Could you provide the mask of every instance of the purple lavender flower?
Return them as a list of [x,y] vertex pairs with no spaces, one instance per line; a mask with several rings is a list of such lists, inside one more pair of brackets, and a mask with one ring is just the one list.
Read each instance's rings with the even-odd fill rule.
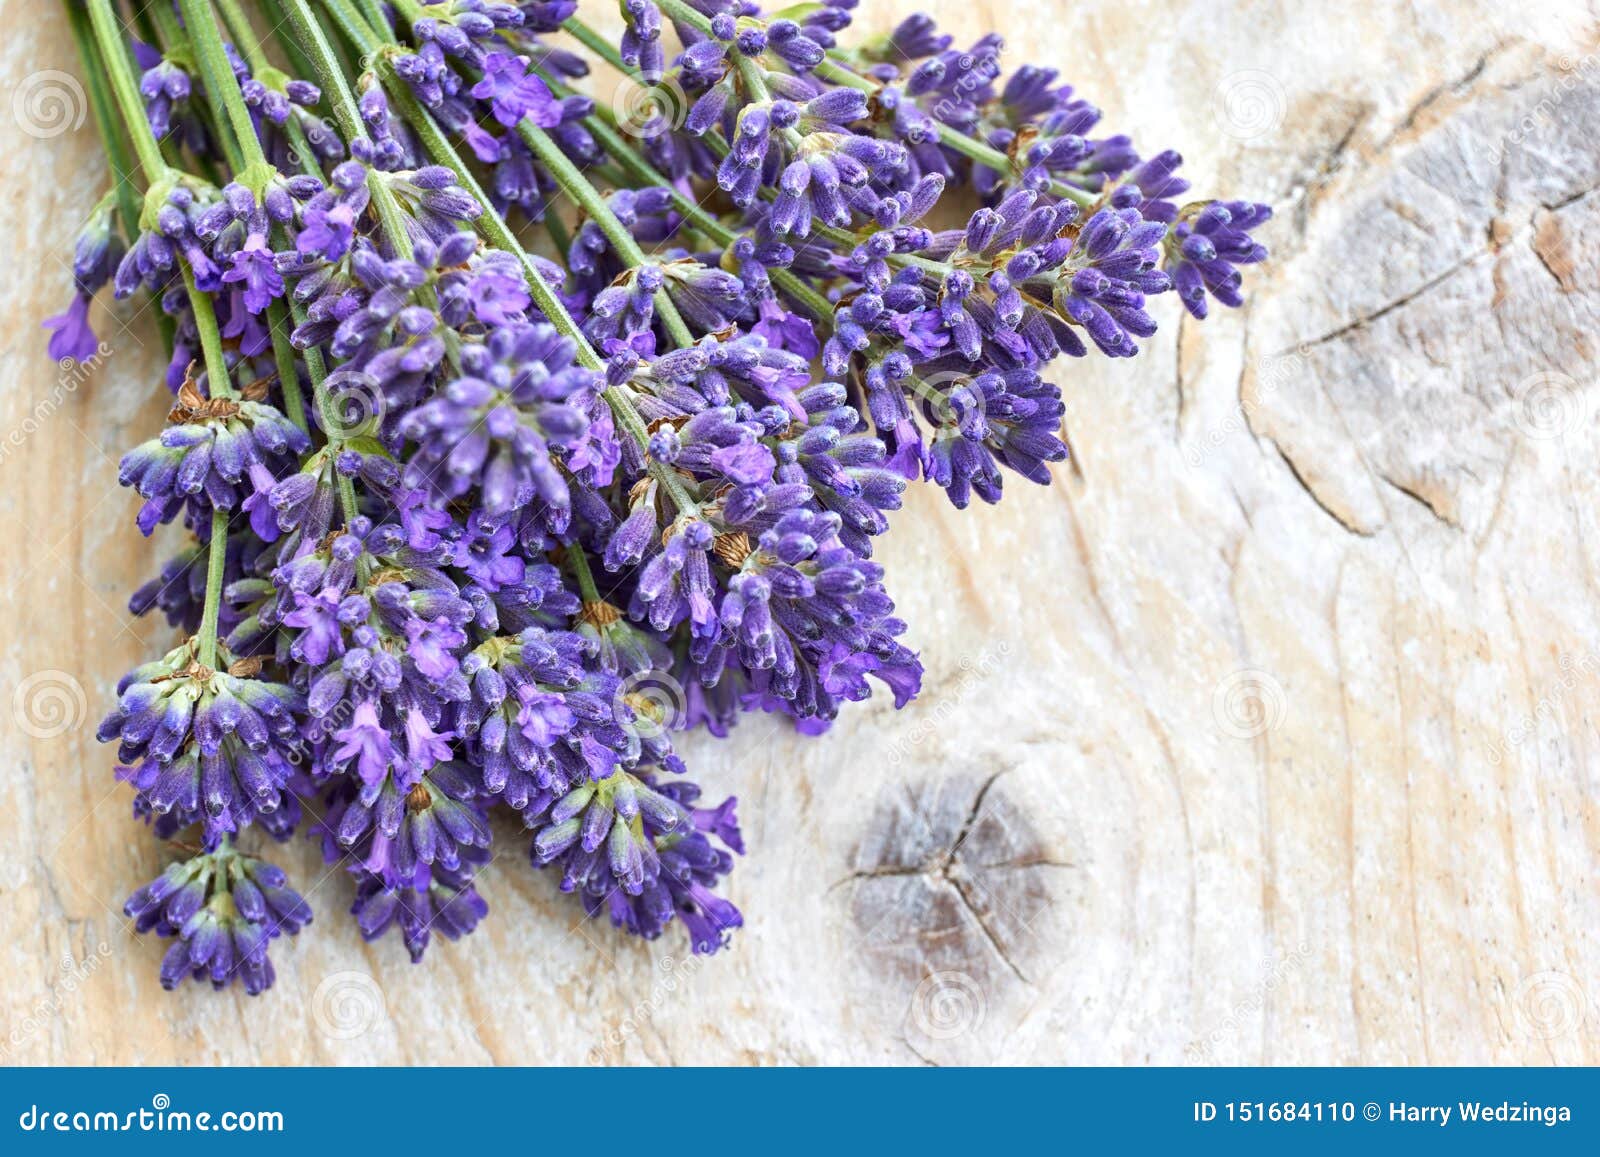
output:
[[453,941],[472,932],[489,909],[470,881],[479,863],[473,861],[470,866],[455,870],[436,866],[420,868],[415,878],[388,885],[381,877],[357,871],[357,896],[351,909],[364,940],[379,939],[390,927],[398,927],[413,963],[421,961],[434,931]]
[[1240,289],[1242,278],[1236,267],[1266,260],[1267,249],[1249,236],[1250,231],[1270,217],[1270,207],[1256,203],[1234,201],[1210,203],[1189,218],[1180,218],[1172,230],[1168,271],[1187,310],[1199,320],[1207,316],[1207,294],[1224,304],[1235,308],[1242,304]]
[[562,870],[561,891],[578,893],[590,915],[608,911],[614,924],[644,938],[655,940],[675,917],[687,928],[695,954],[710,954],[725,946],[732,930],[743,925],[742,915],[731,903],[711,890],[733,867],[730,852],[717,848],[705,834],[710,831],[736,850],[742,849],[731,798],[706,819],[692,805],[700,790],[692,783],[660,781],[653,774],[618,771],[605,779],[583,781],[553,801],[534,825],[531,856],[535,866],[558,865]]
[[215,509],[232,510],[245,499],[239,488],[251,466],[261,466],[270,472],[283,468],[289,457],[310,447],[308,437],[274,408],[260,401],[203,397],[194,386],[187,386],[169,420],[177,423],[123,457],[118,481],[137,490],[146,500],[138,519],[141,530],[148,536],[157,524],[169,521],[186,506],[201,515]]
[[260,660],[231,661],[224,671],[201,665],[191,644],[184,644],[159,661],[131,671],[118,686],[119,703],[100,725],[97,737],[103,742],[118,740],[119,778],[133,784],[145,805],[158,814],[172,813],[183,823],[202,822],[209,847],[280,806],[301,742],[298,724],[305,702],[291,687],[256,679]]
[[65,312],[45,319],[44,327],[52,331],[48,344],[48,355],[59,362],[68,359],[83,362],[93,358],[99,348],[99,341],[89,324],[88,315],[91,298],[86,294],[78,292]]
[[385,774],[376,781],[341,779],[334,790],[324,823],[325,853],[330,863],[348,853],[363,870],[393,888],[414,881],[420,872],[435,868],[457,872],[479,850],[489,847],[490,835],[486,814],[476,800],[475,775],[452,762],[437,763],[404,787],[405,775]]
[[[536,813],[570,783],[610,775],[620,764],[636,762],[646,750],[638,734],[627,726],[631,721],[616,675],[591,665],[589,646],[576,634],[533,627],[510,641],[494,641],[480,646],[462,665],[471,685],[471,698],[458,707],[455,717],[471,759],[482,768],[484,788],[517,811]],[[663,759],[671,757],[663,736],[650,735],[650,747]]]
[[[267,941],[311,918],[279,873],[233,847],[248,826],[287,840],[313,809],[325,856],[354,876],[356,926],[369,940],[396,926],[414,961],[437,931],[454,940],[487,914],[474,880],[491,859],[490,810],[504,804],[532,831],[531,859],[627,931],[650,939],[680,921],[696,953],[716,951],[743,919],[718,888],[744,846],[733,800],[701,808],[671,733],[700,724],[722,736],[747,710],[782,714],[804,735],[822,734],[844,705],[887,690],[899,708],[918,695],[923,670],[872,553],[911,480],[931,480],[958,506],[999,500],[1007,470],[1043,485],[1066,452],[1057,358],[1137,355],[1172,288],[1193,316],[1241,301],[1242,269],[1267,256],[1254,233],[1271,211],[1249,201],[1192,201],[1175,152],[1142,153],[1053,69],[1024,65],[1005,75],[995,34],[962,50],[921,15],[851,49],[838,46],[855,0],[800,6],[772,16],[723,0],[667,8],[680,50],[668,57],[660,0],[622,0],[621,62],[683,100],[628,141],[572,86],[591,66],[558,31],[577,15],[575,0],[456,0],[366,11],[366,28],[311,13],[331,39],[386,66],[344,79],[315,36],[303,46],[329,87],[334,121],[318,119],[319,88],[235,52],[217,28],[185,27],[185,44],[134,45],[146,111],[126,131],[174,135],[125,240],[105,195],[77,237],[71,304],[46,322],[53,357],[91,358],[90,300],[108,279],[119,297],[148,290],[171,323],[169,428],[124,457],[121,479],[141,492],[143,531],[182,515],[191,540],[131,602],[206,635],[127,675],[100,737],[115,740],[136,816],[169,841],[195,828],[204,848],[129,900],[139,928],[175,938],[161,975],[270,985]],[[193,86],[189,65],[216,52],[216,34],[236,84]],[[563,262],[524,253],[521,226],[544,222]],[[939,226],[962,196],[979,206],[959,229]],[[208,396],[219,374],[241,384],[238,398]],[[646,690],[662,682],[681,690],[667,708]],[[267,162],[229,173],[258,142]],[[268,326],[293,316],[288,349]],[[557,205],[582,206],[575,228]]]
[[508,127],[514,127],[525,119],[539,128],[548,128],[560,123],[561,115],[558,103],[543,80],[529,72],[527,59],[504,53],[491,53],[483,61],[483,78],[470,91],[475,98],[489,101],[497,121]]
[[556,512],[571,506],[566,483],[556,466],[558,454],[581,444],[588,428],[587,410],[599,384],[599,376],[575,365],[576,345],[549,326],[514,322],[493,331],[486,342],[462,350],[460,375],[437,395],[407,416],[399,429],[418,449],[406,469],[406,484],[448,500],[481,483],[484,508],[490,515],[505,516],[537,499]]
[[294,935],[313,920],[311,909],[301,896],[286,886],[285,875],[279,868],[227,846],[170,865],[159,877],[136,890],[124,905],[138,932],[155,931],[159,936],[176,938],[162,960],[160,972],[163,989],[175,989],[185,978],[209,979],[215,989],[225,988],[238,978],[248,995],[257,995],[271,986],[276,976],[267,952],[271,940],[284,933]]
[[166,137],[172,129],[174,114],[181,114],[191,94],[191,81],[187,72],[169,60],[163,58],[143,72],[139,86],[151,132],[158,138]]

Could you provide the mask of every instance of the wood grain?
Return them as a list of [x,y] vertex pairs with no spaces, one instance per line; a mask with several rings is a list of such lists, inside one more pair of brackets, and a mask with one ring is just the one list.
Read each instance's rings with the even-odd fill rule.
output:
[[1273,264],[1250,280],[1250,308],[1197,325],[1162,303],[1163,331],[1132,365],[1090,360],[1060,369],[1077,461],[1047,490],[1014,485],[1001,508],[954,512],[933,492],[913,495],[882,555],[929,672],[924,696],[902,713],[873,702],[812,742],[751,719],[728,741],[687,737],[686,756],[708,784],[741,796],[751,850],[731,887],[749,922],[730,955],[699,963],[675,940],[642,947],[588,922],[529,867],[509,826],[483,886],[492,915],[480,933],[411,967],[397,942],[364,946],[344,915],[349,885],[300,843],[282,854],[320,912],[313,928],[275,953],[280,982],[268,997],[158,990],[159,946],[126,930],[121,898],[162,863],[91,733],[122,671],[168,644],[168,631],[127,615],[126,598],[164,555],[132,527],[135,501],[114,484],[119,453],[157,428],[165,405],[150,319],[129,306],[96,307],[112,353],[78,382],[46,359],[37,321],[66,299],[71,233],[105,185],[91,122],[53,134],[17,112],[41,70],[78,68],[56,12],[8,0],[0,68],[14,115],[2,117],[0,229],[8,250],[0,389],[0,519],[6,634],[0,666],[0,1025],[7,1062],[1242,1063],[1594,1063],[1600,1060],[1600,662],[1597,431],[1600,57],[1583,6],[1432,3],[1339,11],[1303,3],[933,3],[966,39],[1002,21],[1143,142],[1180,144],[1198,187],[1274,202]]

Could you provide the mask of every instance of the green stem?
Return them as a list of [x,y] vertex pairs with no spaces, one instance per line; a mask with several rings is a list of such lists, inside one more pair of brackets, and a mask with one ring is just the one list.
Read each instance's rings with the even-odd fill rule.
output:
[[131,239],[138,235],[140,207],[131,179],[131,163],[113,104],[113,98],[106,85],[107,73],[97,60],[98,54],[85,9],[71,0],[65,0],[70,27],[81,58],[85,65],[85,79],[92,110],[107,153],[119,211],[125,235]]
[[[336,119],[347,138],[352,141],[368,136],[356,99],[345,78],[343,67],[326,34],[305,0],[285,0],[285,10],[312,62],[326,94],[330,97]],[[373,168],[367,173],[366,184],[383,231],[398,257],[403,260],[411,260],[414,250],[404,214],[383,173]],[[446,328],[442,333],[447,355],[453,365],[459,366],[460,351],[458,338],[453,330]],[[424,285],[416,291],[422,304],[437,311],[437,299],[431,286]],[[324,8],[334,11],[336,18],[340,8],[328,3]],[[365,32],[365,23],[358,25]]]
[[[133,142],[148,181],[152,186],[169,178],[170,172],[151,133],[122,46],[119,28],[109,0],[90,0],[90,15],[102,57],[121,108],[124,124]],[[211,298],[198,290],[192,270],[184,263],[182,273],[207,372],[209,397],[228,398],[234,396]],[[206,594],[203,607],[198,644],[199,662],[214,667],[217,647],[217,627],[226,561],[228,517],[224,510],[213,511]]]
[[[394,107],[414,130],[431,159],[451,169],[463,189],[487,209],[473,221],[480,234],[493,245],[515,256],[523,267],[530,298],[556,330],[573,341],[579,363],[589,369],[603,373],[605,363],[552,288],[545,281],[527,251],[499,214],[486,208],[491,204],[472,172],[436,122],[394,70],[386,52],[396,46],[373,30],[350,5],[351,0],[329,0],[327,7],[355,48],[371,59]],[[618,424],[632,437],[642,452],[648,447],[649,432],[624,388],[611,386],[602,392]],[[698,508],[677,472],[652,460],[647,467],[682,512]],[[397,0],[396,9],[408,22],[422,13],[404,0]],[[303,4],[305,0],[288,0],[292,4]]]
[[201,339],[202,359],[208,378],[208,397],[226,399],[234,396],[218,325],[210,296],[200,292],[195,283],[192,271],[185,264],[183,271],[186,290],[190,298],[197,330]]
[[585,47],[624,74],[628,74],[630,70],[622,60],[617,48],[607,39],[574,15],[563,22],[562,27]]
[[[285,0],[284,10],[295,31],[299,43],[309,56],[342,133],[351,141],[369,137],[355,98],[344,78],[342,65],[323,29],[305,0]],[[367,182],[372,200],[391,242],[401,257],[410,257],[410,240],[403,223],[403,216],[392,192],[375,170],[368,174]]]
[[119,25],[110,0],[89,0],[89,14],[95,38],[100,48],[100,62],[106,69],[124,124],[128,131],[148,185],[152,185],[168,174],[168,167],[153,135],[149,130],[137,84],[133,78],[121,37]]
[[[65,0],[70,28],[84,68],[87,89],[96,124],[105,147],[123,233],[130,243],[139,234],[141,205],[133,182],[134,163],[129,154],[112,93],[107,88],[108,67],[99,61],[100,54],[86,10],[81,4]],[[173,319],[164,312],[157,311],[157,323],[164,347],[170,350],[175,330]]]
[[[721,222],[635,151],[616,130],[595,115],[585,119],[585,125],[605,150],[639,183],[667,189],[679,213],[714,241],[724,246],[731,245],[737,238],[736,232]],[[832,303],[788,270],[773,270],[768,274],[775,286],[819,321],[830,322],[833,315]]]
[[262,72],[272,67],[261,48],[248,17],[238,0],[215,0],[234,46],[249,67],[252,75],[259,79]]
[[[572,197],[598,226],[625,265],[636,268],[646,264],[648,259],[630,232],[610,208],[605,199],[546,132],[524,120],[518,126],[518,134],[566,194]],[[664,287],[654,294],[655,307],[671,340],[680,347],[691,347],[696,341]]]
[[201,665],[214,668],[216,664],[221,595],[225,583],[227,548],[229,533],[229,516],[227,510],[217,509],[212,512],[205,599],[197,638],[197,658]]
[[[977,163],[1009,177],[1017,175],[1017,165],[1008,155],[952,127],[936,121],[936,131],[941,144]],[[873,94],[882,86],[871,80],[860,76],[830,57],[819,64],[813,71],[819,79]],[[1052,178],[1048,189],[1055,195],[1071,201],[1081,207],[1088,207],[1096,202],[1098,195]]]
[[358,0],[367,24],[374,35],[383,40],[388,40],[392,38],[392,30],[386,16],[382,10],[381,0]]
[[284,399],[286,416],[304,432],[309,433],[310,429],[305,410],[303,394],[299,384],[294,351],[290,336],[287,311],[281,299],[274,299],[268,307],[267,316],[275,367]]
[[681,0],[658,0],[657,6],[665,16],[677,23],[684,24],[706,35],[711,35],[712,23],[711,19]]
[[[159,40],[153,42],[163,55],[179,64],[189,73],[197,74],[206,92],[214,94],[210,100],[194,100],[190,108],[203,123],[208,136],[220,145],[229,169],[237,171],[244,166],[244,158],[231,134],[223,131],[223,124],[217,119],[221,114],[209,75],[188,32],[179,20],[172,3],[158,3],[141,8],[141,13],[151,16]],[[180,144],[169,134],[167,152],[175,155]],[[212,166],[212,158],[207,155],[195,158],[201,166]]]
[[267,21],[273,25],[272,35],[279,45],[291,67],[289,71],[294,77],[310,79],[316,72],[303,46],[285,22],[270,7],[267,12]]
[[[246,170],[237,175],[260,196],[261,188],[277,172],[267,161],[210,10],[201,0],[180,0],[189,34],[199,58],[207,88],[224,110],[240,155]],[[293,347],[289,339],[286,308],[279,299],[270,303],[267,316],[275,366],[283,395],[286,414],[302,431],[310,432],[297,374]],[[253,69],[265,63],[258,50],[249,50]],[[230,5],[235,21],[244,19],[235,2]],[[283,237],[282,229],[277,230],[280,242]]]
[[598,603],[603,601],[596,584],[584,550],[578,543],[570,543],[566,549],[566,555],[578,585],[580,596],[584,603]]
[[[212,516],[206,591],[198,637],[198,661],[206,667],[215,667],[220,602],[225,575],[229,520],[228,511],[214,508]],[[233,394],[216,318],[210,297],[199,292],[190,269],[185,265],[183,274],[197,330],[201,339],[202,353],[207,375],[208,395],[212,398],[231,398]]]
[[[339,430],[342,420],[326,387],[326,368],[320,348],[310,345],[303,353],[308,375],[312,383],[314,399],[324,432]],[[341,511],[347,523],[357,515],[359,508],[352,479],[335,471],[335,488],[339,498]],[[291,315],[296,324],[303,323],[305,315],[302,306],[292,305]],[[363,559],[359,565],[364,569],[367,561]]]

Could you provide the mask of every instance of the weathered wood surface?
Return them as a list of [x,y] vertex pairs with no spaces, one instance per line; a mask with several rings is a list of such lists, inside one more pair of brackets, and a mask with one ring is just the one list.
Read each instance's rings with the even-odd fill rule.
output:
[[[1164,331],[1135,363],[1063,367],[1077,462],[1048,491],[1015,486],[1000,510],[951,511],[935,493],[914,495],[882,555],[929,672],[923,699],[901,714],[874,702],[813,742],[750,721],[727,743],[696,735],[683,745],[704,780],[743,799],[750,850],[731,887],[750,922],[729,956],[694,963],[675,940],[641,947],[589,923],[526,866],[513,831],[483,885],[493,913],[481,932],[412,968],[397,942],[364,947],[343,914],[348,885],[299,844],[285,855],[321,913],[308,933],[276,951],[279,987],[267,998],[158,990],[159,945],[129,935],[119,902],[161,862],[91,733],[120,672],[166,644],[166,631],[126,615],[125,598],[162,556],[132,528],[135,501],[115,487],[115,458],[161,420],[151,330],[130,308],[100,311],[115,352],[72,390],[44,355],[36,318],[60,308],[71,231],[104,186],[91,124],[52,134],[6,116],[0,231],[7,248],[0,522],[4,584],[0,788],[0,970],[7,1060],[69,1062],[1424,1062],[1600,1062],[1600,794],[1596,316],[1600,308],[1600,64],[1591,17],[1578,6],[1222,4],[937,4],[968,37],[1004,18],[1029,56],[1057,64],[1140,141],[1181,145],[1199,188],[1273,201],[1275,263],[1251,279],[1251,309],[1196,327],[1163,305]],[[42,69],[77,69],[56,12],[10,2],[1,74],[13,110]]]

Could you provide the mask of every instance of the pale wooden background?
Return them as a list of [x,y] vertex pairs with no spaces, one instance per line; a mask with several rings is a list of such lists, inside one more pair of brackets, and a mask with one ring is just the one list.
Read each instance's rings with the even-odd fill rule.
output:
[[690,737],[685,752],[709,786],[741,795],[751,851],[731,885],[750,922],[727,957],[688,963],[680,940],[641,947],[590,924],[525,865],[520,838],[482,883],[493,914],[481,932],[412,968],[397,941],[364,947],[344,915],[349,886],[298,844],[285,860],[320,912],[310,931],[274,952],[281,980],[268,998],[158,990],[159,945],[127,933],[120,899],[162,863],[91,734],[121,671],[168,645],[166,630],[128,618],[125,600],[162,555],[133,529],[135,500],[115,487],[115,459],[161,422],[151,330],[126,307],[105,323],[115,354],[54,413],[26,421],[58,381],[36,323],[64,300],[69,237],[105,181],[91,125],[41,139],[19,130],[18,93],[40,69],[77,69],[57,12],[6,0],[0,234],[7,252],[0,402],[4,619],[0,709],[0,970],[8,1062],[239,1062],[1594,1062],[1600,1059],[1600,767],[1596,388],[1600,223],[1596,33],[1579,5],[1374,4],[1355,12],[1307,3],[938,3],[965,37],[1005,20],[1032,58],[1056,63],[1140,141],[1181,146],[1200,187],[1275,202],[1274,265],[1251,278],[1250,312],[1179,327],[1175,301],[1162,304],[1164,331],[1136,363],[1063,366],[1078,464],[1047,491],[1016,486],[1000,510],[951,511],[934,492],[916,494],[882,554],[929,671],[924,698],[899,715],[874,702],[819,741],[801,741],[752,720],[729,742]]

